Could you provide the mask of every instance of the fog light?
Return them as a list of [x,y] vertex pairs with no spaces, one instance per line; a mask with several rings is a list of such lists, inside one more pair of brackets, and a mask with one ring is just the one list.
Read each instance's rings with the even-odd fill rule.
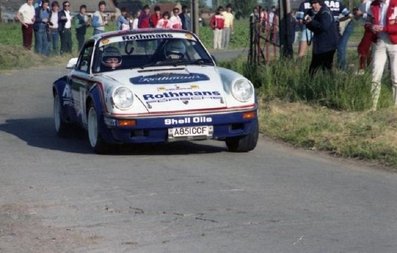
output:
[[120,127],[132,127],[136,126],[136,120],[130,119],[127,119],[123,120],[117,120],[117,125]]
[[256,116],[256,111],[252,111],[250,112],[244,112],[243,115],[243,119],[251,120],[249,119],[255,119],[257,115]]

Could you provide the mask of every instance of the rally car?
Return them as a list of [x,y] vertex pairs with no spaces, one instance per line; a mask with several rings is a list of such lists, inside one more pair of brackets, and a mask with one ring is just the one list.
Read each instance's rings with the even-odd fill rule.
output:
[[230,70],[219,67],[195,34],[186,31],[152,29],[112,32],[96,35],[87,41],[81,50],[78,58],[71,59],[66,66],[71,70],[69,74],[55,81],[52,87],[55,130],[59,136],[65,136],[70,130],[72,125],[78,125],[87,130],[90,145],[96,153],[105,153],[111,151],[113,144],[148,143],[156,143],[186,140],[197,140],[212,139],[224,141],[229,151],[238,152],[247,152],[254,149],[257,143],[258,132],[257,106],[254,88],[251,82],[243,76]]

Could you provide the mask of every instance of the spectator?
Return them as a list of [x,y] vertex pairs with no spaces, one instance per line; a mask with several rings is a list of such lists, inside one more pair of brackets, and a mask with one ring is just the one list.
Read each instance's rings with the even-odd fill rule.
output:
[[65,53],[72,53],[72,45],[71,28],[72,22],[71,24],[72,17],[70,11],[70,2],[68,1],[64,1],[62,5],[63,5],[63,9],[58,13],[58,16],[59,20],[58,25],[60,36],[61,45],[60,52],[61,55]]
[[[357,49],[359,56],[359,67],[357,73],[357,74],[361,75],[365,73],[365,70],[367,66],[370,61],[370,52],[373,41],[376,40],[376,35],[372,30],[370,26],[371,25],[365,25],[364,28],[364,33],[362,38],[357,48]],[[355,11],[354,15],[357,19],[361,19],[362,21],[366,21],[372,0],[363,0],[360,5],[359,8]]]
[[170,21],[173,29],[182,29],[182,22],[179,16],[179,8],[175,7],[173,9],[173,14],[170,18]]
[[370,16],[370,27],[376,35],[376,42],[374,46],[374,50],[372,62],[372,100],[373,98],[372,110],[376,111],[378,102],[381,89],[381,83],[382,77],[387,60],[389,58],[394,105],[397,108],[397,23],[395,12],[397,8],[397,0],[374,0],[371,4],[368,15]]
[[148,5],[146,5],[143,7],[143,11],[140,14],[138,22],[138,28],[150,28],[150,9]]
[[280,21],[280,43],[282,47],[282,55],[287,58],[292,59],[293,59],[293,44],[295,40],[295,34],[296,20],[294,11],[290,11],[284,19]]
[[182,25],[182,29],[190,31],[192,31],[192,27],[191,18],[188,9],[189,8],[185,5],[182,6],[182,11],[179,15]]
[[[347,68],[346,55],[346,51],[348,40],[351,35],[353,31],[353,24],[350,19],[352,15],[348,9],[345,6],[341,0],[334,0],[332,1],[325,1],[326,5],[331,11],[333,15],[337,29],[338,33],[337,54],[337,67],[342,70],[344,70]],[[341,29],[341,22],[345,23],[344,24],[344,30]]]
[[222,31],[222,48],[228,49],[231,36],[231,35],[234,31],[234,16],[232,12],[232,8],[231,4],[228,4],[226,7],[226,11],[225,11],[221,14],[223,15],[225,20],[224,25],[224,27]]
[[40,6],[35,9],[35,21],[33,26],[35,37],[35,52],[42,55],[49,56],[49,28],[48,26],[50,13],[49,6],[49,0],[43,0]]
[[213,43],[214,49],[222,49],[222,31],[224,27],[224,18],[221,13],[223,12],[223,8],[221,5],[216,11],[215,15],[213,15],[210,21],[210,26],[213,30],[214,37],[213,38]]
[[50,48],[51,54],[55,55],[59,54],[59,47],[58,49],[59,43],[58,16],[59,8],[59,4],[56,0],[51,3],[51,11],[49,17],[49,32],[50,36],[51,44]]
[[33,0],[27,0],[26,3],[21,6],[18,11],[16,15],[17,18],[21,24],[22,33],[23,41],[23,47],[29,50],[31,50],[32,44],[33,30],[33,26],[35,19],[35,10],[33,6]]
[[128,16],[128,12],[126,8],[124,7],[122,7],[121,10],[121,14],[118,18],[116,24],[117,22],[117,30],[129,30],[130,28],[130,24]]
[[300,58],[304,57],[306,54],[307,49],[311,44],[313,33],[309,30],[308,30],[305,24],[305,18],[314,16],[314,15],[311,4],[311,0],[305,0],[299,5],[299,9],[296,13],[296,18],[299,24],[300,31],[299,35],[299,39],[298,56]]
[[271,46],[273,49],[273,58],[276,58],[277,50],[277,46],[279,43],[278,39],[279,29],[279,17],[275,6],[272,6],[271,10],[268,14],[268,18],[266,24],[265,23],[266,39],[266,61],[269,62],[271,58],[270,59],[270,54],[269,50]]
[[132,25],[132,29],[138,29],[139,18],[141,14],[141,12],[142,11],[138,10],[133,19]]
[[87,9],[86,5],[81,5],[80,7],[80,11],[78,15],[76,15],[75,20],[76,37],[78,42],[78,51],[79,49],[80,51],[84,44],[87,27],[89,24],[88,20],[88,16],[86,14],[86,9]]
[[171,23],[169,20],[169,17],[170,15],[168,11],[167,11],[163,13],[162,17],[158,22],[156,28],[161,28],[168,29],[172,28]]
[[156,27],[158,22],[161,18],[161,10],[159,6],[155,6],[154,8],[154,12],[150,17],[150,27]]
[[315,14],[312,18],[308,16],[305,21],[307,28],[313,32],[313,49],[312,60],[310,66],[309,72],[312,77],[318,69],[327,70],[330,72],[332,69],[333,58],[336,50],[337,42],[337,29],[335,23],[334,18],[329,8],[320,0],[311,0],[312,7]]
[[105,32],[105,25],[109,24],[108,23],[107,18],[105,13],[104,13],[106,9],[106,2],[104,1],[100,1],[98,4],[98,10],[93,14],[92,21],[92,27],[94,28],[93,33],[93,35],[99,34]]

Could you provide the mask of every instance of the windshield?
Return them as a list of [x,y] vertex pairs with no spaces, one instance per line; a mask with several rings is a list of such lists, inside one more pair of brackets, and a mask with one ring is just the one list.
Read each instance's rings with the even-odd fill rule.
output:
[[[100,42],[96,52],[93,69],[94,73],[125,69],[141,68],[142,69],[155,66],[168,66],[187,65],[191,64],[198,65],[214,65],[212,58],[195,38],[187,39],[180,35],[168,38],[152,39],[148,35],[149,39],[142,35],[132,35],[130,36],[122,36],[108,39]],[[136,39],[138,38],[145,38],[143,39]]]

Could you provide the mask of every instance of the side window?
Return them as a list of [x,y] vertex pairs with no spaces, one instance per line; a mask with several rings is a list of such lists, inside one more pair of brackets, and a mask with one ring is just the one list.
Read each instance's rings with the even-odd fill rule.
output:
[[84,48],[81,52],[79,60],[76,67],[76,70],[81,71],[87,73],[89,72],[91,57],[93,51],[94,45],[94,43],[88,43],[90,44],[86,44]]

